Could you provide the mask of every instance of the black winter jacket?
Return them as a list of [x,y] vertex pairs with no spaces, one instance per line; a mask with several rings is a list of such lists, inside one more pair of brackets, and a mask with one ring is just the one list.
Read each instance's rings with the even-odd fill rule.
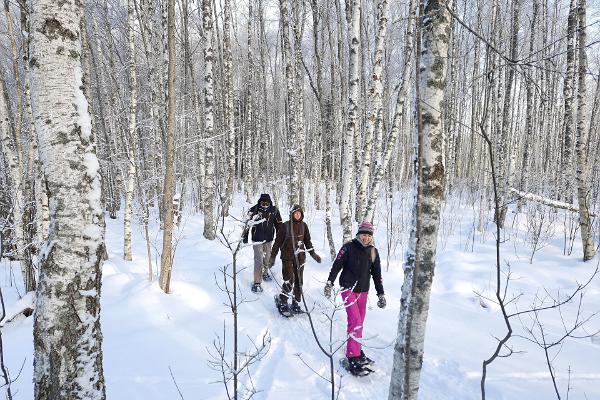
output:
[[[353,288],[354,293],[368,292],[370,283],[370,277],[372,276],[378,296],[385,293],[382,282],[380,259],[377,249],[372,244],[366,247],[356,238],[342,246],[332,266],[328,279],[328,281],[333,282],[340,270],[342,271],[339,280],[340,287],[345,288]],[[374,262],[372,258],[372,252],[375,256]]]
[[[255,242],[268,242],[273,241],[276,232],[283,220],[277,207],[273,205],[270,196],[267,194],[261,194],[258,203],[249,209],[248,214],[248,219],[255,221],[262,221],[254,225],[250,224],[251,241]],[[271,205],[266,208],[261,207],[260,202],[262,201],[268,201]],[[249,232],[246,230],[243,236],[244,242],[247,242]]]

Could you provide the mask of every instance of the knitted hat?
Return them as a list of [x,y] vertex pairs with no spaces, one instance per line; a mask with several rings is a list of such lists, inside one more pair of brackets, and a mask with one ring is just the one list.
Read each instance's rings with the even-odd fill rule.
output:
[[374,231],[374,225],[367,221],[364,221],[359,225],[357,235],[360,234],[366,234],[373,235]]

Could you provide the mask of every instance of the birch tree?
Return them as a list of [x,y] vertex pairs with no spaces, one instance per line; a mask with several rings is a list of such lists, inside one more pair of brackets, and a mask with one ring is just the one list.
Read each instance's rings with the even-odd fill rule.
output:
[[175,93],[175,0],[168,0],[167,22],[168,62],[167,75],[168,89],[167,98],[168,104],[166,154],[166,160],[163,195],[163,246],[161,256],[160,287],[165,293],[169,293],[173,259],[172,252],[172,238],[174,222],[173,208],[174,186],[174,148],[176,100]]
[[375,205],[384,175],[400,132],[401,126],[407,107],[406,103],[411,73],[411,65],[414,43],[414,29],[416,17],[416,0],[411,0],[409,4],[408,19],[407,30],[405,36],[404,57],[401,78],[400,88],[397,96],[393,120],[389,135],[386,141],[386,146],[382,155],[377,155],[374,174],[373,174],[369,197],[364,211],[363,220],[373,221],[374,217]]
[[421,61],[418,72],[417,101],[417,128],[416,199],[413,211],[413,226],[411,230],[409,249],[404,267],[405,277],[402,289],[398,330],[394,351],[393,367],[388,399],[417,400],[420,374],[422,365],[425,334],[431,288],[434,272],[441,203],[444,191],[445,175],[442,152],[444,143],[441,114],[446,78],[448,48],[451,26],[451,20],[447,7],[451,7],[451,1],[430,0],[425,2],[422,15],[421,38],[422,42]]
[[560,200],[572,201],[572,191],[573,186],[571,182],[573,178],[572,156],[573,150],[574,123],[573,119],[574,113],[573,105],[574,91],[575,61],[575,31],[577,27],[577,0],[570,0],[567,27],[566,70],[563,85],[563,99],[564,105],[562,163],[561,169],[562,173],[560,177],[560,187],[557,193],[561,196]]
[[288,202],[291,207],[294,204],[299,204],[300,200],[299,174],[298,169],[300,163],[298,154],[295,147],[298,145],[298,119],[302,117],[297,114],[296,83],[295,79],[296,77],[295,64],[292,55],[291,45],[289,35],[290,27],[289,4],[287,0],[280,0],[280,20],[282,43],[282,61],[285,66],[286,89],[287,95],[287,105],[288,109],[287,122],[288,137],[287,152],[283,156],[289,160],[289,173]]
[[222,201],[222,211],[223,215],[229,215],[229,209],[233,194],[235,171],[235,135],[234,120],[233,75],[232,64],[231,25],[232,21],[231,8],[231,0],[224,0],[224,5],[223,12],[224,16],[223,23],[223,96],[224,126],[226,141],[226,152],[227,156],[226,163],[227,167],[226,174],[226,190],[225,197]]
[[83,92],[82,51],[80,28],[84,9],[81,2],[66,0],[60,3],[47,0],[34,0],[33,5],[31,55],[32,107],[40,144],[40,153],[44,169],[49,197],[50,223],[49,239],[42,253],[34,319],[34,391],[36,399],[106,399],[102,362],[102,336],[100,326],[100,295],[102,254],[104,246],[104,222],[100,199],[100,175],[87,100]]
[[[366,131],[363,149],[362,166],[359,173],[357,196],[357,215],[362,217],[365,211],[369,181],[371,173],[372,152],[374,137],[381,136],[375,134],[375,130],[383,129],[382,116],[383,90],[383,83],[382,79],[383,63],[389,11],[389,5],[387,0],[379,0],[377,3],[377,22],[378,24],[375,42],[375,57],[372,69],[371,79],[371,83],[368,100],[369,108]],[[408,25],[412,22],[409,20]]]
[[587,261],[593,258],[595,254],[595,248],[593,240],[593,235],[588,203],[589,195],[587,149],[587,135],[588,133],[586,125],[587,117],[587,89],[586,84],[587,66],[586,43],[586,0],[579,0],[577,9],[578,23],[578,58],[579,62],[578,69],[577,121],[576,132],[576,169],[577,195],[579,206],[579,221],[581,234],[583,253],[583,260]]
[[349,83],[348,112],[348,118],[343,139],[342,162],[342,189],[340,203],[340,217],[343,230],[343,242],[346,243],[352,239],[352,213],[353,207],[351,200],[354,181],[354,140],[358,124],[360,85],[359,56],[360,43],[361,9],[361,0],[353,0],[351,4],[351,19],[348,25],[349,55],[349,72],[348,79]]
[[134,28],[135,22],[135,5],[134,0],[128,0],[128,21],[127,26],[129,49],[129,63],[128,67],[129,73],[130,104],[129,115],[129,125],[128,144],[127,148],[128,156],[127,184],[125,200],[124,223],[124,258],[127,262],[132,260],[131,247],[131,221],[133,210],[134,193],[136,174],[136,167],[135,148],[136,128],[137,86],[135,52],[135,32]]
[[202,0],[202,21],[204,33],[204,123],[204,129],[205,137],[210,141],[206,147],[205,152],[205,162],[206,167],[203,193],[204,225],[203,236],[210,240],[214,240],[216,236],[215,231],[214,201],[215,193],[214,183],[215,177],[215,166],[214,145],[212,139],[214,135],[214,87],[213,64],[214,59],[213,42],[212,0]]

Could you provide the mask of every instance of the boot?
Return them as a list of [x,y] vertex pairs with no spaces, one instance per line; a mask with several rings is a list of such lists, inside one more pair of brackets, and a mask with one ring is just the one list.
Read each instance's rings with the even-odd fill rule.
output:
[[260,283],[254,283],[251,288],[251,291],[255,293],[262,293],[263,291],[263,290]]
[[357,376],[364,376],[369,374],[370,372],[365,366],[361,364],[360,359],[360,357],[352,357],[348,358],[348,370],[352,375]]
[[361,353],[359,357],[359,362],[364,366],[369,366],[374,364],[374,361],[365,355],[365,354],[361,349]]
[[299,314],[304,312],[304,311],[300,306],[298,302],[294,301],[292,302],[291,311],[295,314]]

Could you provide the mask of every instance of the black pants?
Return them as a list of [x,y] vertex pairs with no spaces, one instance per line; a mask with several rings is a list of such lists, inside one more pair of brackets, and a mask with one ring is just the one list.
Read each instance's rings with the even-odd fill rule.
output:
[[[301,262],[299,267],[296,260],[282,260],[282,271],[283,279],[282,292],[280,295],[280,301],[283,303],[287,303],[293,288],[293,297],[296,302],[301,302],[301,290],[303,282],[303,276],[304,262]],[[295,265],[297,268],[297,278],[294,269]]]

